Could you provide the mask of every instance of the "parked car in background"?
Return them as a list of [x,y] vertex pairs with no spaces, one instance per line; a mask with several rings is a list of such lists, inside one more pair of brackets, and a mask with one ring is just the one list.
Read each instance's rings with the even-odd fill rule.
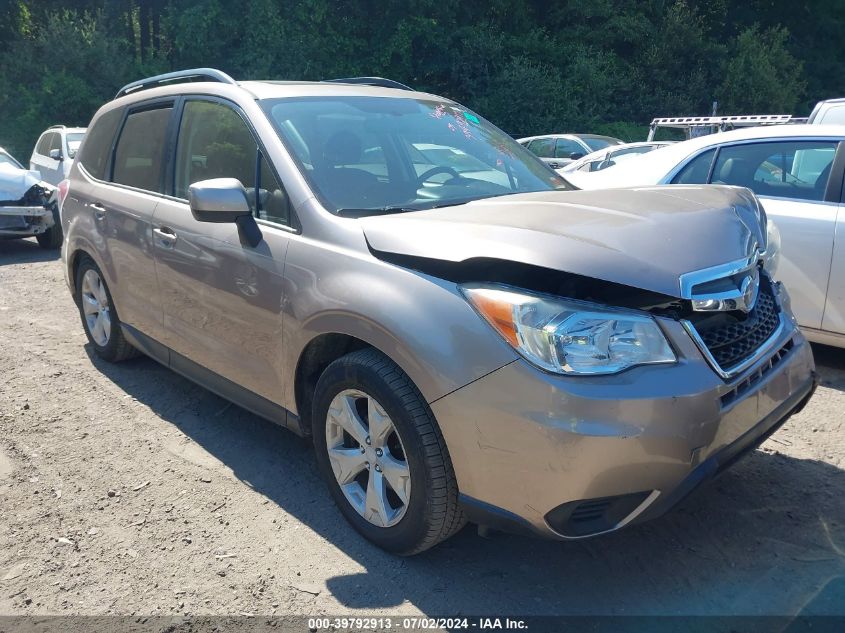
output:
[[69,128],[62,125],[57,125],[51,127],[40,136],[33,150],[30,160],[30,169],[40,172],[42,180],[56,186],[68,176],[72,162],[78,150],[86,132],[86,128]]
[[834,99],[830,99],[818,102],[811,113],[807,122],[810,124],[845,124],[845,98],[838,98]]
[[613,137],[588,134],[554,134],[521,138],[516,140],[545,162],[553,169],[558,169],[573,161],[593,152],[610,146],[623,144],[624,142]]
[[475,113],[452,101],[375,77],[319,82],[238,82],[214,69],[196,69],[130,83],[97,112],[71,173],[62,215],[67,234],[62,254],[65,274],[92,351],[110,362],[127,358],[140,351],[246,408],[312,439],[319,469],[342,514],[362,535],[389,551],[411,555],[444,540],[470,521],[563,540],[600,534],[665,513],[703,480],[731,463],[804,406],[816,386],[811,349],[793,323],[787,292],[768,275],[766,216],[749,190],[721,187],[651,188],[616,191],[577,191],[508,136]]
[[747,187],[757,194],[771,219],[779,228],[782,244],[778,277],[790,290],[796,317],[810,340],[845,347],[845,212],[843,208],[843,183],[845,168],[845,127],[814,125],[779,125],[738,130],[686,141],[643,156],[636,161],[594,173],[572,172],[566,176],[578,187],[590,189],[673,183],[687,185],[709,183]]
[[27,170],[9,153],[0,147],[0,239],[15,239],[35,236],[41,248],[57,248],[61,245],[62,237],[56,198],[56,188],[42,181],[38,172]]
[[650,142],[639,142],[616,145],[612,145],[600,150],[591,153],[577,160],[571,162],[559,170],[563,175],[574,171],[594,172],[602,170],[627,160],[673,143],[673,141],[654,141]]

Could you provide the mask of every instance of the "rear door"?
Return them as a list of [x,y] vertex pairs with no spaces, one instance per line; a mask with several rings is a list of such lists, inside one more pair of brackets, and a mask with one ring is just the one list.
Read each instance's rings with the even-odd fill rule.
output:
[[[168,131],[174,111],[174,99],[160,99],[140,103],[123,112],[103,181],[92,177],[86,192],[78,192],[97,239],[92,241],[99,255],[115,305],[122,322],[157,340],[163,339],[161,302],[154,267],[152,239],[152,215],[162,197]],[[88,158],[88,147],[84,147],[81,163],[84,169]],[[94,146],[99,142],[95,136],[87,145]]]
[[[284,263],[294,223],[285,191],[241,111],[233,104],[216,98],[190,97],[184,100],[176,143],[173,179],[168,185],[169,196],[158,205],[154,220],[154,244],[157,276],[162,295],[166,333],[165,344],[172,349],[171,364],[177,369],[196,372],[196,366],[184,365],[186,359],[279,405],[283,402],[284,382],[282,321]],[[188,206],[188,190],[191,183],[219,177],[236,177],[247,189],[264,238],[255,248],[242,241],[236,224],[198,222]]]
[[[709,182],[747,187],[757,194],[769,217],[780,230],[782,242],[780,264],[776,277],[785,284],[792,298],[794,312],[801,326],[821,330],[830,278],[836,225],[841,187],[842,159],[833,160],[841,151],[838,139],[791,139],[785,140],[748,142],[719,147],[713,161],[706,160],[706,153],[690,162],[673,182],[702,182],[688,177],[691,173],[703,174],[710,165]],[[704,168],[695,170],[699,162]]]

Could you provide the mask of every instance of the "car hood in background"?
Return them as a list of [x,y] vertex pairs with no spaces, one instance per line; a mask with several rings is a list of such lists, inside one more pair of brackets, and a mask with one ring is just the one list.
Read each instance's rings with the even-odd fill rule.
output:
[[20,169],[8,163],[0,163],[0,201],[10,202],[19,200],[35,185],[40,185],[52,190],[52,186],[41,181],[41,177],[39,172],[35,171]]
[[765,246],[765,232],[758,216],[758,204],[749,190],[735,187],[677,185],[645,188],[520,194],[472,202],[465,205],[359,219],[372,251],[455,262],[483,258],[518,262],[618,283],[675,297],[680,296],[680,275],[751,256],[756,243]]

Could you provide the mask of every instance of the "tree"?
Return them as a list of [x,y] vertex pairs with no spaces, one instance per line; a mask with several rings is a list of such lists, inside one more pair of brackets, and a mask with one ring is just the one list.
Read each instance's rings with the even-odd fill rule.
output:
[[793,113],[802,98],[806,85],[803,75],[803,65],[789,52],[787,45],[789,34],[785,27],[772,27],[763,31],[755,24],[738,35],[730,48],[730,55],[724,67],[724,79],[718,91],[722,112],[734,114],[761,113]]

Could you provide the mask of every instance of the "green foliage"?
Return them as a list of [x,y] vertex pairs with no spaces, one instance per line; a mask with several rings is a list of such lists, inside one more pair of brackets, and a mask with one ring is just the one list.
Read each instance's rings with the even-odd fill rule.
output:
[[718,93],[725,108],[736,111],[765,111],[772,113],[791,113],[798,104],[805,88],[802,65],[787,49],[788,31],[782,27],[773,27],[761,32],[756,24],[738,35],[731,48],[731,55],[725,67],[724,79]]
[[562,0],[555,2],[531,0],[0,0],[0,143],[26,161],[38,134],[50,124],[85,125],[99,105],[111,98],[120,86],[140,77],[179,68],[211,65],[239,78],[318,79],[359,75],[380,75],[459,100],[514,135],[575,131],[608,133],[631,141],[645,138],[651,117],[709,114],[713,100],[719,100],[722,114],[785,112],[805,115],[817,99],[845,95],[845,0],[810,0],[797,4],[783,0],[749,0],[741,4],[720,0]]

